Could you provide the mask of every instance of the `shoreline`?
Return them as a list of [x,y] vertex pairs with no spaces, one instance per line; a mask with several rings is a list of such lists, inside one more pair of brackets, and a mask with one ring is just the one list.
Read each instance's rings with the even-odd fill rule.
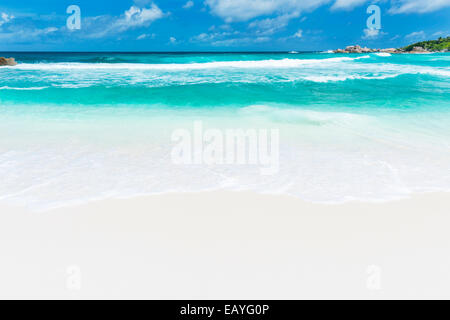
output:
[[[202,192],[194,194],[172,194],[120,200],[103,200],[92,203],[38,213],[0,204],[0,253],[5,259],[0,268],[0,297],[15,298],[93,298],[218,299],[349,298],[373,299],[394,298],[450,298],[450,274],[450,238],[448,234],[450,203],[449,193],[432,193],[386,203],[351,203],[336,205],[307,203],[289,196],[260,195],[248,192]],[[70,285],[74,269],[80,272],[81,285],[75,288]],[[381,272],[379,285],[371,288],[374,267]]]

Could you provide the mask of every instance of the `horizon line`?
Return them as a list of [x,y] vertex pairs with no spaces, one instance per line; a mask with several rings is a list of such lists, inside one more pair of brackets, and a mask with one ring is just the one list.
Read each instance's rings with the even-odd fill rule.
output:
[[284,51],[286,50],[280,51],[248,51],[1,51],[0,49],[0,53],[140,53],[144,54],[157,53],[289,53],[293,52],[300,53],[308,53],[323,52],[327,50],[314,50],[300,51],[294,50]]

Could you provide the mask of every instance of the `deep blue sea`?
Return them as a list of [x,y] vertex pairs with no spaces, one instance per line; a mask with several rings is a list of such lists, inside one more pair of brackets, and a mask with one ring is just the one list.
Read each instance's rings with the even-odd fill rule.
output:
[[[420,54],[244,53],[0,53],[0,56],[14,57],[19,64],[14,67],[0,67],[0,200],[23,204],[37,209],[101,199],[171,192],[191,192],[209,190],[246,190],[265,193],[292,195],[313,202],[340,202],[356,200],[381,201],[406,197],[415,192],[450,191],[450,53]],[[273,175],[261,175],[257,164],[222,164],[198,163],[188,165],[175,165],[171,159],[174,146],[173,133],[179,130],[195,131],[195,123],[224,133],[231,129],[279,130],[279,170]]]

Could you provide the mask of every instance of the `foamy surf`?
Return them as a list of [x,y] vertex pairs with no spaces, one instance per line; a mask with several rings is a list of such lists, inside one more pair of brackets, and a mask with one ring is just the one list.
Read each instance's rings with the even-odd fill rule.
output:
[[388,57],[393,56],[389,53],[381,52],[379,53],[374,53],[374,55],[381,57]]
[[185,70],[213,69],[228,68],[250,69],[267,68],[290,68],[303,66],[351,61],[370,58],[370,56],[355,57],[357,58],[344,57],[324,59],[294,59],[241,61],[206,62],[206,63],[165,64],[119,63],[114,64],[100,63],[45,63],[29,64],[23,63],[13,68],[20,70],[81,70],[85,69],[90,70],[116,70],[172,70],[176,71]]
[[25,91],[42,90],[50,87],[44,86],[46,87],[16,87],[2,86],[1,88],[0,86],[0,90],[12,90]]

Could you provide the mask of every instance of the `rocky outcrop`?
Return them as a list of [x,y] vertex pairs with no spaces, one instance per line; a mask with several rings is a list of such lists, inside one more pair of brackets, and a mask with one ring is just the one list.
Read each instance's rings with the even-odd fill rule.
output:
[[353,45],[355,46],[348,46],[344,49],[339,49],[332,51],[335,53],[360,53],[358,54],[367,53],[374,53],[378,52],[387,53],[397,53],[401,52],[399,50],[394,48],[380,49],[373,49],[365,47],[362,47],[358,45]]
[[0,66],[13,66],[17,65],[17,64],[14,58],[8,58],[0,57]]
[[336,53],[366,53],[377,52],[377,50],[368,48],[366,47],[362,48],[361,46],[357,45],[353,46],[348,46],[344,49],[338,49],[333,52]]
[[415,46],[409,53],[428,53],[429,51],[425,49],[424,48],[419,46]]
[[387,48],[385,49],[378,50],[381,52],[384,53],[399,53],[399,50],[395,48]]

